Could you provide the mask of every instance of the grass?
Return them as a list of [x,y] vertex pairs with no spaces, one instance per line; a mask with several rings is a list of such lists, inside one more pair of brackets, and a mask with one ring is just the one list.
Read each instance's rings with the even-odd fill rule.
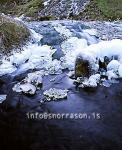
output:
[[91,20],[112,20],[110,21],[117,20],[122,20],[122,0],[91,0],[89,4],[87,5],[85,10],[81,13],[79,14],[81,15],[76,16],[75,19]]
[[20,48],[24,43],[25,45],[28,39],[29,39],[30,33],[28,29],[22,24],[18,22],[18,23],[16,22],[11,18],[1,15],[0,16],[0,53],[3,52],[5,54],[9,53],[12,49],[16,48]]
[[1,12],[2,12],[6,14],[11,14],[15,15],[14,14],[18,15],[25,14],[26,16],[33,17],[37,15],[39,10],[44,7],[43,6],[42,0],[13,0],[15,1],[11,0],[3,0],[1,1],[0,2]]
[[33,17],[37,15],[39,10],[44,7],[43,6],[42,0],[30,0],[26,3],[18,6],[17,9],[19,15],[24,13],[27,17],[28,16]]
[[122,19],[122,0],[96,0],[96,3],[98,7],[106,18],[109,18],[113,20],[114,19]]

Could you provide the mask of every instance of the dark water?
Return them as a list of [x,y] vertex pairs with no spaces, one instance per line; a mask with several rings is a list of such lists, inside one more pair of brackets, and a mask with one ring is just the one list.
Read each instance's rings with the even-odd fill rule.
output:
[[[13,149],[14,150],[79,150],[122,150],[122,81],[120,80],[119,84],[114,84],[108,88],[100,86],[92,91],[89,89],[76,89],[76,88],[71,79],[69,79],[65,72],[59,75],[51,75],[44,77],[43,82],[43,87],[41,90],[37,91],[36,95],[32,97],[28,97],[22,94],[19,94],[12,91],[12,88],[14,84],[22,80],[28,73],[24,73],[16,76],[7,75],[0,78],[0,94],[7,94],[7,100],[2,104],[0,104],[0,149],[3,150]],[[28,119],[26,114],[27,112],[52,113],[85,113],[92,117],[89,118],[79,119],[54,119],[50,120],[38,119]],[[40,101],[43,97],[42,92],[52,87],[61,89],[64,88],[69,89],[68,98],[60,101],[56,101],[46,102],[41,104]],[[45,33],[45,37],[41,43],[47,44],[55,46],[59,46],[59,52],[60,50],[60,44],[63,40],[63,37],[57,36],[57,32],[53,31],[53,35],[57,40],[51,39],[52,40],[47,40],[53,29],[48,28],[49,31],[47,35],[47,31],[46,24],[43,28],[43,36],[44,34],[44,28],[46,29]],[[101,115],[99,119],[97,117],[93,118],[93,113]],[[51,82],[49,80],[56,77],[55,81]],[[38,32],[41,32],[42,28],[38,28]],[[79,33],[79,28],[75,26]],[[58,39],[58,43],[54,44]]]

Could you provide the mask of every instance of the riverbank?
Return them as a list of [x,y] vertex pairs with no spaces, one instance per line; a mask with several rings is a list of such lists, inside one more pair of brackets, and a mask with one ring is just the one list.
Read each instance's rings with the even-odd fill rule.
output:
[[64,19],[83,20],[87,21],[90,20],[109,21],[122,20],[122,5],[121,0],[115,0],[117,1],[112,0],[111,2],[108,0],[90,0],[90,3],[89,0],[77,1],[77,2],[69,0],[70,1],[61,0],[60,2],[59,0],[53,1],[48,1],[48,2],[45,0],[44,1],[34,0],[23,1],[19,0],[20,1],[15,0],[14,2],[10,0],[11,1],[2,0],[0,3],[1,10],[0,11],[6,14],[16,15],[19,16],[23,14],[27,17],[30,17],[31,20],[41,20],[39,21],[46,20],[59,20]]
[[109,21],[122,20],[122,4],[121,0],[110,0],[112,1],[108,0],[91,0],[89,4],[86,7],[83,12],[81,12],[77,17],[76,15],[75,19],[80,20],[93,20],[91,21],[95,20],[104,21]]

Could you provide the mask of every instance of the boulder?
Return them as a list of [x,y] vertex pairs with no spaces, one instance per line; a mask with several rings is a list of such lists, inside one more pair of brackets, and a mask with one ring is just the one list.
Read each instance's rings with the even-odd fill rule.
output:
[[83,56],[79,56],[76,58],[75,67],[75,75],[76,79],[78,77],[89,77],[90,76],[92,72],[92,68],[90,62],[82,57]]

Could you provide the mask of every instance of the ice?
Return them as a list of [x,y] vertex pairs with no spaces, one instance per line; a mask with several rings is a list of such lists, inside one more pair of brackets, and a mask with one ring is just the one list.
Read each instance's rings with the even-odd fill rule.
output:
[[31,32],[31,36],[33,37],[31,37],[33,41],[38,42],[44,37],[40,34],[31,29],[29,29]]
[[97,30],[93,29],[86,29],[82,31],[85,33],[87,33],[92,36],[98,36]]
[[37,45],[39,44],[30,44],[22,49],[24,50],[20,52],[13,52],[13,54],[9,57],[8,57],[6,61],[6,58],[3,58],[2,63],[0,66],[0,76],[10,73],[12,73],[17,70],[17,72],[23,72],[29,69],[40,68],[46,68],[48,70],[50,68],[50,64],[53,64],[52,56],[53,54],[56,50],[51,48],[51,47],[47,45],[39,46]]
[[107,66],[107,70],[112,70],[116,72],[119,68],[120,64],[117,60],[112,60]]
[[0,95],[0,103],[1,103],[6,100],[7,95]]
[[56,59],[52,61],[52,64],[51,62],[47,68],[48,75],[49,74],[61,74],[62,73],[62,69],[61,62]]
[[[33,30],[31,28],[30,30],[32,34],[32,41],[31,41],[25,46],[23,48],[21,52],[13,51],[11,55],[6,57],[5,56],[1,59],[0,70],[0,76],[13,73],[15,75],[26,71],[30,69],[34,69],[43,70],[48,74],[61,74],[63,69],[67,69],[70,71],[74,71],[75,67],[75,62],[77,57],[81,56],[85,59],[89,61],[91,65],[93,70],[95,71],[93,75],[89,79],[85,80],[83,84],[86,86],[87,84],[93,86],[93,87],[97,85],[96,74],[98,73],[102,74],[102,72],[98,72],[99,70],[99,58],[102,62],[104,61],[104,57],[107,56],[110,60],[108,65],[107,66],[107,70],[105,73],[110,81],[117,78],[122,77],[122,40],[116,39],[109,41],[100,41],[99,43],[95,44],[93,44],[97,42],[94,37],[97,36],[97,32],[93,29],[89,29],[81,30],[80,34],[81,34],[82,39],[77,37],[73,37],[76,35],[69,29],[73,26],[70,26],[69,22],[65,23],[54,22],[50,22],[51,26],[59,33],[59,36],[63,37],[64,41],[58,46],[61,46],[61,50],[63,51],[64,56],[63,56],[59,59],[61,60],[53,59],[53,55],[56,51],[57,50],[48,45],[40,45],[40,40],[44,37]],[[32,84],[30,80],[39,80],[40,83],[42,79],[42,76],[38,77],[37,76],[39,75],[31,73],[33,74],[28,75],[27,80],[27,84]],[[118,59],[114,60],[115,56]],[[38,27],[39,29],[39,25],[38,23]],[[33,78],[35,77],[36,79]]]
[[33,95],[36,93],[36,87],[33,85],[29,83],[22,83],[24,84],[19,83],[17,84],[13,87],[13,91],[18,92],[18,93],[22,92],[26,94]]
[[88,80],[87,77],[82,83],[80,86],[81,87],[97,87],[98,84],[100,80],[100,74],[94,74],[96,75],[91,75]]
[[117,74],[113,71],[115,70],[111,70],[107,71],[107,72],[106,76],[107,75],[109,80],[118,78]]
[[84,39],[79,39],[76,37],[72,37],[62,43],[61,47],[63,52],[64,52],[65,56],[62,58],[60,59],[64,62],[62,64],[63,68],[68,68],[70,70],[74,70],[75,61],[77,56],[80,52],[81,51],[85,48],[87,47],[87,41]]
[[62,24],[58,23],[53,23],[54,29],[61,35],[67,38],[73,37],[72,36],[72,32],[64,26]]
[[36,72],[28,73],[28,74],[26,78],[25,78],[20,82],[15,85],[14,84],[13,91],[19,92],[23,92],[27,94],[34,95],[37,89],[39,88],[39,90],[42,86],[42,79],[43,81],[42,77],[46,74],[45,73],[44,71],[34,71]]
[[122,63],[119,67],[118,71],[119,73],[119,75],[122,79]]
[[56,100],[60,99],[64,99],[68,97],[67,96],[68,90],[56,89],[57,88],[52,88],[48,90],[47,90],[43,93],[47,101]]
[[16,67],[12,65],[12,64],[5,60],[4,59],[3,64],[0,65],[0,76],[5,75],[5,74],[14,72],[16,69]]
[[42,86],[42,76],[44,76],[44,72],[42,71],[35,71],[37,72],[29,73],[27,76],[24,80],[25,82],[30,83],[37,87],[40,86]]
[[[99,65],[97,61],[94,61],[100,59],[103,63],[104,61],[104,57],[106,56],[108,57],[110,61],[108,65],[107,66],[107,72],[105,72],[105,74],[108,78],[110,81],[119,77],[122,77],[122,40],[116,39],[109,41],[104,41],[97,43],[99,44],[94,44],[89,46],[82,51],[78,56],[82,56],[85,60],[88,60],[91,64],[93,69],[97,71],[98,69],[93,68],[97,65]],[[92,87],[97,86],[97,83],[94,77],[94,75],[92,75],[88,80],[84,80],[83,85],[84,86],[90,86]],[[114,60],[114,56],[116,59],[118,60]],[[102,75],[102,72],[99,73]],[[118,75],[119,73],[119,76]]]
[[119,56],[121,62],[122,60],[122,40],[116,39],[109,41],[102,41],[97,44],[94,44],[87,47],[87,48],[83,50],[85,54],[86,53],[92,54],[90,55],[93,56],[96,58],[104,58],[106,56],[110,58],[110,57],[115,56]]

